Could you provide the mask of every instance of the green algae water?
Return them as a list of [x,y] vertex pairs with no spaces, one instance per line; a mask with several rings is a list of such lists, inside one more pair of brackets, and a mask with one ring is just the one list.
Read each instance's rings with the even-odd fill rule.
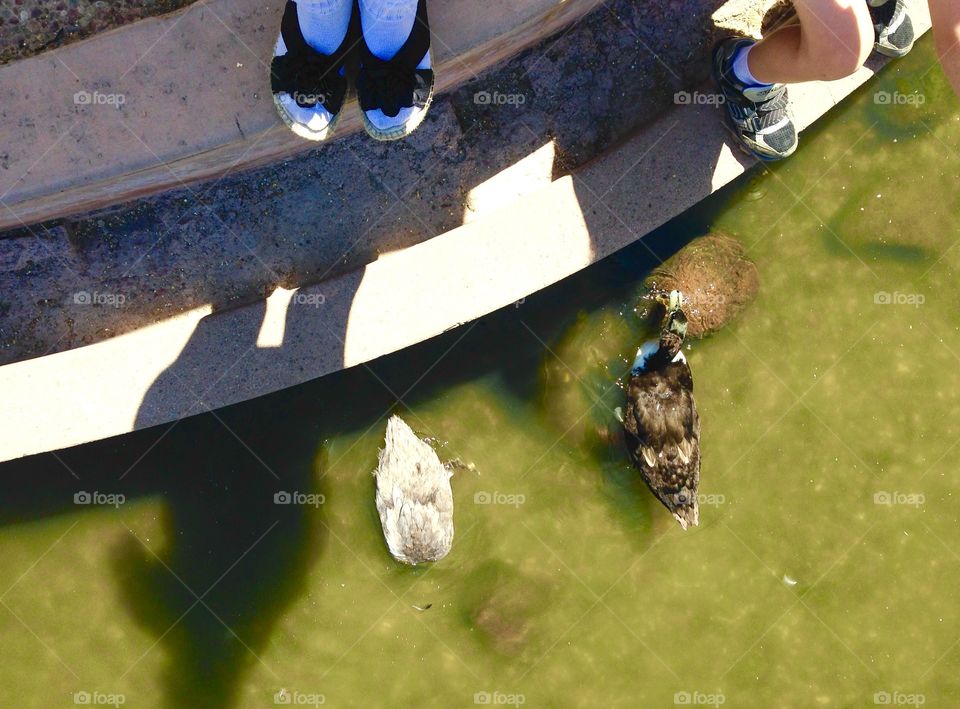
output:
[[[170,426],[1,466],[0,705],[25,707],[109,704],[135,706],[607,706],[862,707],[887,704],[955,707],[960,703],[960,502],[954,494],[960,425],[960,247],[960,106],[947,89],[928,39],[803,136],[802,149],[790,161],[747,177],[645,239],[663,259],[697,236],[719,230],[744,243],[762,278],[758,299],[730,327],[687,346],[703,427],[701,527],[684,533],[646,489],[609,432],[623,394],[619,384],[637,346],[651,334],[638,301],[641,280],[656,263],[646,246],[635,246],[524,302],[402,353],[301,387]],[[398,566],[386,551],[373,502],[373,470],[388,414],[395,412],[438,442],[440,457],[465,463],[454,475],[456,536],[451,554],[437,565],[414,569]]]

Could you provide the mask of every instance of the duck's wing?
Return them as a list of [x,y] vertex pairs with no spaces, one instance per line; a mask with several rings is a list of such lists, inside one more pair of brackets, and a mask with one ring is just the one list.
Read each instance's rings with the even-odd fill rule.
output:
[[392,555],[399,560],[411,564],[438,560],[447,554],[451,547],[454,533],[452,492],[448,477],[429,486],[423,478],[415,485],[399,484],[384,485],[378,480],[376,500],[385,539]]
[[698,523],[698,509],[696,497],[699,483],[700,453],[699,445],[700,425],[692,390],[692,378],[686,364],[679,362],[661,371],[632,377],[629,387],[627,407],[624,417],[625,438],[630,456],[650,488],[685,528]]
[[626,411],[624,417],[624,428],[642,446],[663,446],[669,444],[678,445],[687,440],[693,443],[699,443],[699,420],[693,395],[693,383],[689,368],[685,363],[677,362],[662,370],[633,376],[628,386]]

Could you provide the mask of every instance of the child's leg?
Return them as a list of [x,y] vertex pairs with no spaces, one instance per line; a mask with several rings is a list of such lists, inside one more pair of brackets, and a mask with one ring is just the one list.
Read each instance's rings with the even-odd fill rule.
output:
[[933,32],[939,57],[944,71],[956,92],[960,97],[960,4],[954,0],[929,0],[930,13],[933,24]]
[[842,78],[855,72],[865,61],[874,46],[874,30],[865,0],[793,0],[800,24],[783,27],[767,37],[750,49],[747,61],[750,72],[757,81],[767,83],[791,83],[813,80],[830,80]]
[[794,0],[799,24],[781,28],[756,44],[752,39],[732,37],[718,43],[713,53],[713,74],[724,96],[727,123],[746,151],[763,160],[778,160],[789,156],[796,150],[798,142],[797,131],[788,110],[787,84],[801,81],[838,79],[854,73],[867,58],[874,45],[874,29],[865,0]]

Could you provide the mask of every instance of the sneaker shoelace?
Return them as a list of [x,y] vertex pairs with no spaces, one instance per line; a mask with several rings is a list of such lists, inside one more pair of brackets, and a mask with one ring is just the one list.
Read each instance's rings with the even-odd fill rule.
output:
[[738,101],[733,103],[739,118],[751,121],[756,132],[775,126],[787,117],[788,102],[786,88],[782,85],[769,96],[759,101],[754,101],[741,94]]
[[765,129],[774,126],[782,121],[787,116],[788,102],[786,95],[786,90],[784,86],[783,88],[772,96],[757,104],[757,111],[759,126],[760,129]]

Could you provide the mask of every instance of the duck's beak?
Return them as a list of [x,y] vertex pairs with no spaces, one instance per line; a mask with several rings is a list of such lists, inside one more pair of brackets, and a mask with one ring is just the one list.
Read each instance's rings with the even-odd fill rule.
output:
[[679,310],[681,310],[684,304],[684,298],[682,292],[678,290],[674,290],[670,292],[667,302],[665,304],[669,312],[673,312]]

